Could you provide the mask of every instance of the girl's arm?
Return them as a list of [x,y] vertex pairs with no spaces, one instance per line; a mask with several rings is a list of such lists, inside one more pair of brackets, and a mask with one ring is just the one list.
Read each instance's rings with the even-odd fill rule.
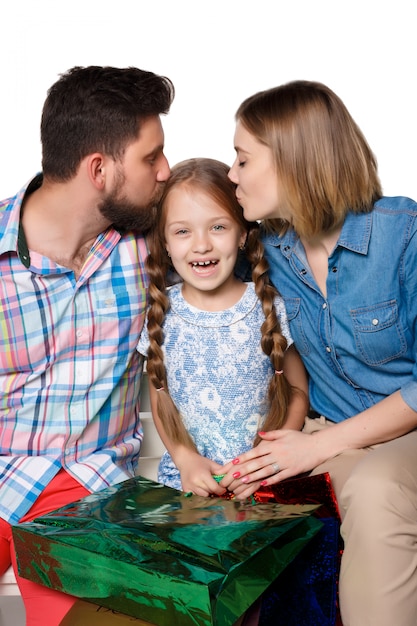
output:
[[158,392],[149,380],[149,389],[151,408],[154,423],[160,437],[164,445],[180,473],[182,486],[182,490],[186,492],[192,492],[201,496],[208,496],[212,494],[221,495],[226,491],[213,479],[213,475],[222,473],[223,467],[215,462],[201,455],[195,450],[193,450],[182,444],[176,443],[171,440],[166,433],[157,410],[157,396]]
[[290,385],[295,388],[289,406],[287,414],[287,419],[282,429],[302,430],[304,424],[306,415],[307,417],[309,407],[308,384],[308,380],[306,371],[300,356],[294,345],[291,345],[286,351],[284,357],[283,370]]
[[[293,344],[285,352],[283,363],[283,371],[289,383],[294,389],[288,408],[286,421],[281,430],[267,433],[263,432],[258,433],[262,439],[273,438],[276,433],[284,431],[299,431],[303,428],[309,407],[308,386],[308,380],[306,371],[300,356]],[[252,495],[259,487],[263,476],[253,478],[248,485],[240,482],[243,477],[245,481],[249,465],[245,463],[246,459],[256,459],[261,464],[265,459],[265,441],[262,441],[250,451],[239,456],[238,466],[236,461],[227,463],[222,470],[226,475],[220,483],[231,491],[238,487],[237,496],[240,490],[244,490],[245,497]],[[269,459],[269,473],[271,473],[272,464],[277,462]]]

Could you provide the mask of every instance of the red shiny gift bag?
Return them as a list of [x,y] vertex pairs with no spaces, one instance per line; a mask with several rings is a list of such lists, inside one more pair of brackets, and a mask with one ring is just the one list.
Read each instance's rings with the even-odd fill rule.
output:
[[326,518],[331,517],[340,522],[340,515],[338,505],[331,482],[330,475],[326,473],[316,475],[310,476],[303,476],[287,479],[277,484],[265,487],[261,487],[254,495],[256,502],[275,502],[285,504],[317,504],[321,505],[319,509],[314,514],[321,518]]

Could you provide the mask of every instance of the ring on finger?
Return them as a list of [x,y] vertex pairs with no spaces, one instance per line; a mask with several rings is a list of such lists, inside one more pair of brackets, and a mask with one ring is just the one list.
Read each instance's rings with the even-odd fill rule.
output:
[[276,463],[272,463],[271,466],[273,470],[273,473],[278,473],[280,470],[280,468],[278,464]]

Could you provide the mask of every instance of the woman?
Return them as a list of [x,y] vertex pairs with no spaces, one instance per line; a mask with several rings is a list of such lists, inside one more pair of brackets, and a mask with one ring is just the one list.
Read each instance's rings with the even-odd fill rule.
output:
[[[341,511],[344,545],[340,582],[340,604],[344,626],[414,626],[417,622],[417,395],[416,337],[417,319],[417,203],[404,197],[383,198],[375,159],[367,142],[342,102],[328,87],[316,82],[297,81],[253,95],[243,102],[236,114],[235,148],[237,156],[228,176],[237,185],[236,194],[247,220],[263,220],[265,232],[264,243],[272,281],[285,299],[292,337],[308,371],[311,411],[302,432],[280,430],[261,434],[262,443],[229,463],[221,485],[234,491],[238,498],[248,497],[259,485],[270,485],[300,473],[329,471]],[[240,477],[233,478],[238,464]]]

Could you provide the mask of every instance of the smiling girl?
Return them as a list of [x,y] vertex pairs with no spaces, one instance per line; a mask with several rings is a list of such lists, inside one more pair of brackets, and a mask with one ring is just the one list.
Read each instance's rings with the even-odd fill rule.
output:
[[[174,167],[159,207],[158,225],[150,235],[147,267],[150,278],[150,306],[146,325],[137,349],[148,358],[147,364],[154,421],[167,452],[162,456],[157,480],[166,485],[203,496],[223,494],[224,490],[212,476],[222,474],[223,465],[258,442],[258,430],[301,429],[308,407],[305,371],[288,331],[288,324],[282,299],[267,278],[268,266],[263,255],[263,247],[258,237],[258,223],[246,221],[235,196],[235,186],[228,178],[228,166],[213,159],[190,159]],[[253,282],[243,283],[234,273],[240,252],[244,250],[251,264]],[[180,276],[181,282],[167,289],[167,277],[171,268]]]

